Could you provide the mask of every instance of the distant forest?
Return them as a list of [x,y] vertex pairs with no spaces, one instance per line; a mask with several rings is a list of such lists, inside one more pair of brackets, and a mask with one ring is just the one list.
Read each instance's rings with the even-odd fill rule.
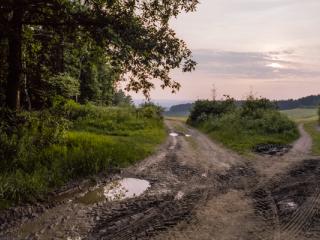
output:
[[[313,108],[319,106],[320,102],[320,95],[311,95],[309,96],[297,99],[292,99],[275,101],[276,104],[280,110],[288,110],[298,108]],[[189,103],[185,104],[181,104],[172,106],[166,113],[166,115],[184,116],[189,114],[190,111],[193,105],[193,103]],[[238,104],[241,105],[243,101],[237,101]]]

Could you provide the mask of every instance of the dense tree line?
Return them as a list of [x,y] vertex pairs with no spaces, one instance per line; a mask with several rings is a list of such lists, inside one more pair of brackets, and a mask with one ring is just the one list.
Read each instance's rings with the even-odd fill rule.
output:
[[52,96],[59,95],[77,100],[81,102],[91,101],[99,103],[108,104],[112,103],[116,82],[122,80],[127,80],[126,90],[142,91],[147,97],[150,89],[154,87],[152,79],[161,79],[163,88],[168,87],[175,91],[181,86],[169,77],[169,71],[174,68],[182,67],[183,71],[190,71],[195,67],[195,62],[191,60],[191,52],[182,40],[176,38],[174,31],[169,28],[169,21],[171,17],[175,17],[182,11],[193,11],[198,1],[194,0],[66,0],[1,0],[0,5],[0,83],[1,89],[0,94],[1,104],[13,110],[26,109],[37,109],[46,107],[52,100]]
[[311,95],[309,96],[297,99],[293,99],[283,100],[277,101],[277,106],[278,104],[279,109],[284,110],[292,109],[297,108],[310,108],[319,106],[320,102],[320,95]]

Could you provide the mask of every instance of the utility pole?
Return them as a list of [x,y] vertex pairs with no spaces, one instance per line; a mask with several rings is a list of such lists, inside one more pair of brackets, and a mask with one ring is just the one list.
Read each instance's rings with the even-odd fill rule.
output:
[[215,101],[216,99],[216,91],[217,93],[216,88],[214,83],[212,86],[212,100]]

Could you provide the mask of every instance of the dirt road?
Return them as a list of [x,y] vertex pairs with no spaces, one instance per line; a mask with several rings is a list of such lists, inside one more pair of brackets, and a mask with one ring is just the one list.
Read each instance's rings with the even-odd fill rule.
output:
[[[123,169],[120,173],[100,178],[97,184],[86,185],[74,193],[62,195],[56,202],[45,207],[29,208],[25,214],[8,223],[2,220],[0,239],[113,239],[215,239],[219,240],[244,239],[271,239],[275,240],[306,239],[320,239],[320,161],[308,154],[311,144],[309,137],[300,125],[301,137],[287,155],[280,157],[264,157],[260,156],[242,157],[209,140],[206,136],[178,121],[166,121],[169,133],[173,133],[156,154],[127,169]],[[135,178],[149,181],[150,187],[140,196],[119,201],[105,201],[93,194],[100,187],[120,178]],[[41,208],[41,211],[33,210]]]

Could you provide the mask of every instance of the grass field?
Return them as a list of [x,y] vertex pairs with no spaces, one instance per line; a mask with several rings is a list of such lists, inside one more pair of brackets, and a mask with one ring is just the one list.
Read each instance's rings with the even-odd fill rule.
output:
[[316,108],[296,108],[298,109],[285,110],[279,111],[282,113],[286,115],[291,119],[298,122],[304,121],[302,122],[309,121],[313,121],[317,120],[318,114],[318,109]]

